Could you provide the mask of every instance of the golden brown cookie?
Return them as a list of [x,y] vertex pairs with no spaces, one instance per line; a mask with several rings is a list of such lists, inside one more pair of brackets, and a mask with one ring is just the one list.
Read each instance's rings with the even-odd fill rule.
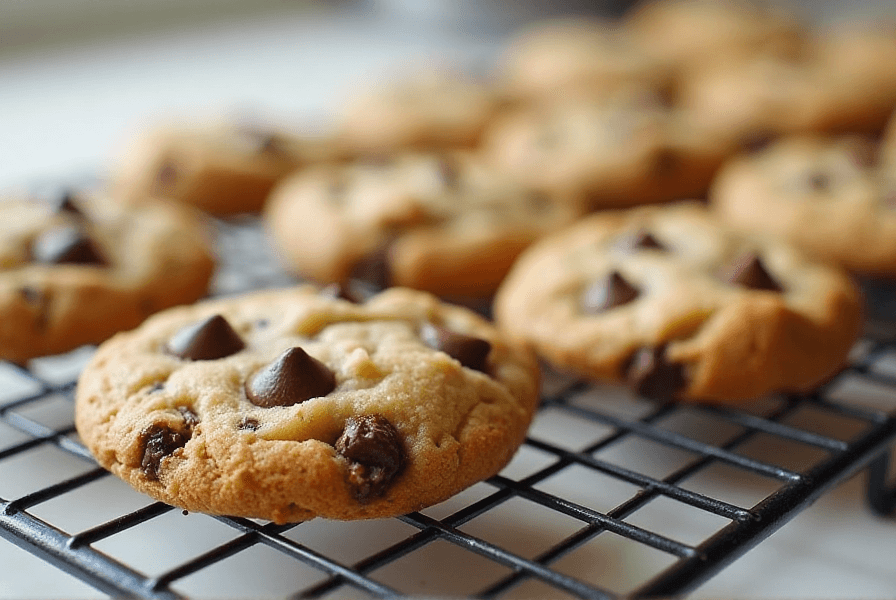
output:
[[626,382],[637,393],[654,399],[730,403],[745,401],[772,392],[800,392],[809,390],[841,369],[862,325],[860,295],[844,272],[816,261],[775,239],[742,235],[716,221],[705,207],[694,202],[598,213],[533,245],[521,256],[496,295],[494,308],[497,324],[513,339],[528,343],[550,363],[586,377],[609,382]]
[[526,107],[498,118],[485,133],[481,150],[485,160],[495,169],[535,189],[583,197],[592,209],[613,208],[702,196],[727,150],[682,113],[667,105],[651,89],[627,89],[609,98]]
[[340,153],[323,139],[303,138],[281,129],[258,125],[226,122],[195,126],[172,124],[142,131],[117,152],[116,161],[109,175],[111,194],[129,203],[140,202],[147,198],[163,198],[194,206],[215,215],[227,215],[244,212],[256,212],[261,209],[272,187],[284,176],[308,163],[338,158]]
[[864,274],[895,277],[896,270],[896,181],[886,176],[885,169],[877,158],[877,145],[869,139],[859,136],[802,135],[783,138],[756,152],[739,156],[723,167],[712,187],[710,194],[711,203],[719,217],[739,228],[781,236],[802,249],[823,259]]
[[531,353],[505,341],[491,324],[466,309],[441,303],[428,294],[395,287],[359,305],[307,286],[211,301],[168,311],[101,346],[78,380],[75,423],[84,442],[101,464],[145,494],[188,510],[267,519],[282,523],[319,517],[350,519],[396,516],[434,504],[501,470],[521,444],[538,401],[538,367]]
[[0,240],[0,358],[20,362],[39,356],[60,353],[82,345],[101,342],[117,332],[137,326],[145,317],[164,308],[193,301],[205,295],[214,267],[210,233],[207,223],[192,210],[160,201],[146,202],[138,206],[126,206],[105,196],[65,194],[51,201],[15,197],[0,202],[2,233]]
[[490,297],[520,251],[544,234],[571,222],[584,211],[575,201],[527,189],[486,169],[471,153],[449,153],[406,153],[375,162],[358,162],[309,168],[287,179],[273,192],[264,217],[276,250],[295,273],[319,282],[345,282],[350,279],[364,280],[379,288],[396,285],[429,291],[448,298],[467,299]]

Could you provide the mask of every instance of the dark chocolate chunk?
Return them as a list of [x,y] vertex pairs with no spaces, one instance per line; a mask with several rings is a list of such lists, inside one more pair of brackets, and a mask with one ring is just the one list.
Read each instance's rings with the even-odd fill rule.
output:
[[222,315],[215,315],[204,320],[184,327],[173,335],[166,346],[166,351],[178,357],[190,360],[213,360],[223,358],[241,351],[245,346],[243,341]]
[[145,428],[141,433],[141,443],[143,447],[141,466],[143,472],[149,480],[158,480],[160,467],[162,459],[170,455],[186,444],[190,437],[189,432],[185,433],[174,429],[164,424],[154,424]]
[[384,417],[378,414],[348,417],[343,431],[335,445],[336,451],[349,461],[347,480],[356,499],[361,502],[382,495],[403,466],[404,460],[403,446],[400,435],[393,425]]
[[781,292],[782,288],[772,277],[768,272],[759,257],[753,253],[746,253],[738,258],[728,270],[725,277],[731,283],[752,289]]
[[491,350],[491,344],[486,340],[463,334],[429,323],[424,323],[421,327],[420,332],[421,338],[426,345],[434,349],[444,352],[457,360],[464,366],[487,374],[487,357]]
[[276,360],[260,370],[247,381],[245,388],[249,401],[258,406],[268,408],[278,406],[291,406],[316,397],[326,396],[336,388],[335,374],[320,361],[309,355],[301,348],[293,347],[281,354]]
[[620,249],[627,251],[633,251],[645,249],[650,249],[664,251],[668,249],[663,245],[646,229],[640,228],[635,232],[620,239],[617,245]]
[[630,388],[636,393],[646,398],[663,402],[669,402],[675,399],[676,394],[686,387],[685,369],[683,365],[667,362],[665,355],[665,346],[654,348],[642,348],[636,351],[626,366],[625,377]]
[[37,237],[32,243],[31,252],[34,261],[46,264],[76,264],[104,266],[108,264],[102,253],[86,233],[83,228],[75,225],[66,225],[47,230]]
[[608,275],[594,282],[584,290],[581,299],[581,307],[584,312],[590,314],[600,313],[631,302],[639,296],[639,290],[626,281],[618,271],[614,271]]

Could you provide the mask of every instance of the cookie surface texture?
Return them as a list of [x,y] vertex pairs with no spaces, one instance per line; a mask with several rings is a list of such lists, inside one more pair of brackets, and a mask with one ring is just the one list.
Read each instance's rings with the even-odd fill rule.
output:
[[855,272],[871,275],[896,277],[896,187],[889,175],[886,156],[872,140],[859,136],[802,135],[783,138],[760,151],[735,158],[722,169],[713,184],[710,195],[712,205],[721,218],[739,228],[781,236],[806,251]]
[[84,344],[99,343],[119,331],[135,327],[151,313],[179,304],[192,302],[206,293],[214,267],[210,229],[202,218],[191,210],[158,201],[127,208],[107,197],[66,194],[52,201],[24,198],[7,199],[0,205],[3,227],[0,252],[0,357],[19,363],[35,357],[65,352]]
[[136,330],[115,337],[99,349],[79,380],[75,418],[79,433],[100,464],[153,498],[190,510],[291,522],[319,516],[342,520],[394,516],[432,505],[501,470],[521,443],[538,401],[538,369],[532,354],[502,340],[493,326],[470,311],[440,302],[428,294],[394,287],[358,305],[306,286],[206,302],[161,313]]
[[860,329],[860,299],[854,284],[840,271],[813,261],[781,243],[741,235],[720,225],[700,204],[684,203],[666,206],[600,213],[540,241],[521,256],[495,298],[496,322],[510,337],[530,343],[541,355],[556,366],[597,380],[628,383],[637,393],[660,400],[735,402],[748,400],[770,392],[808,390],[836,372],[844,362]]

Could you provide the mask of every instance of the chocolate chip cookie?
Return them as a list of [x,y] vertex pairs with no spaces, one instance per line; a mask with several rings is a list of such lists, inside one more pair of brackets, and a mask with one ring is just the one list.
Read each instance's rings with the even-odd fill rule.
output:
[[477,143],[484,127],[500,107],[501,102],[497,93],[490,86],[455,67],[444,65],[438,67],[408,69],[359,91],[355,90],[339,109],[336,119],[336,139],[349,155],[375,156],[410,150],[429,150],[447,148],[469,148]]
[[175,123],[141,131],[116,152],[116,160],[108,177],[113,195],[128,202],[140,202],[147,198],[165,198],[197,207],[212,214],[221,215],[259,211],[275,183],[289,173],[310,162],[339,158],[339,152],[324,139],[303,138],[279,128],[238,122],[221,122],[212,124],[193,126]]
[[214,267],[210,235],[204,220],[190,210],[159,201],[128,207],[103,196],[64,193],[50,201],[17,197],[0,202],[2,233],[0,240],[0,358],[20,363],[34,357],[68,351],[81,345],[101,342],[119,330],[135,327],[149,314],[177,304],[189,303],[205,295]]
[[494,308],[497,323],[511,338],[530,343],[545,359],[559,367],[598,380],[627,383],[637,394],[663,401],[672,400],[729,403],[744,401],[775,391],[800,392],[811,389],[839,370],[860,331],[862,303],[854,285],[842,271],[811,259],[777,240],[741,235],[717,222],[704,206],[694,203],[679,204],[597,213],[564,230],[548,236],[523,253],[498,292]]
[[364,280],[379,288],[395,285],[414,288],[457,299],[490,297],[520,251],[545,233],[571,222],[585,210],[571,197],[530,190],[487,169],[470,152],[445,153],[407,153],[380,160],[311,167],[288,178],[273,191],[264,216],[274,244],[283,260],[299,275],[322,283]]
[[588,101],[580,100],[525,108],[508,113],[494,122],[484,134],[482,151],[486,161],[494,168],[531,187],[551,193],[562,193],[583,196],[591,209],[613,208],[702,196],[727,150],[712,137],[704,136],[698,124],[688,121],[686,115],[667,105],[654,90],[647,88],[630,88],[611,97]]
[[519,31],[509,39],[498,58],[496,69],[496,84],[507,97],[522,102],[552,102],[560,98],[584,96],[606,96],[635,84],[663,88],[667,87],[671,75],[662,62],[651,56],[635,45],[629,37],[606,21],[582,18],[565,18],[538,22]]
[[360,305],[340,298],[337,290],[301,286],[179,307],[154,316],[137,329],[117,336],[100,347],[78,382],[75,422],[79,433],[100,464],[150,496],[189,510],[290,522],[315,518],[353,519],[395,516],[436,503],[503,468],[521,443],[538,401],[538,366],[532,354],[506,341],[490,323],[466,309],[442,303],[422,292],[394,287]]
[[722,169],[713,185],[710,195],[712,205],[720,217],[735,227],[782,236],[795,245],[823,259],[863,274],[896,277],[896,185],[879,162],[877,142],[861,136],[803,135],[783,138],[757,152],[737,157]]

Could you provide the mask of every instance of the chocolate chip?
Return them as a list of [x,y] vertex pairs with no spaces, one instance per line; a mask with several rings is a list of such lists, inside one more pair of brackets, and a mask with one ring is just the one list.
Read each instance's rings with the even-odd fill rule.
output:
[[681,158],[678,152],[669,148],[662,148],[657,151],[652,158],[650,169],[651,173],[656,176],[669,176],[677,172],[681,164]]
[[390,246],[388,243],[381,246],[358,261],[353,267],[350,274],[350,278],[361,280],[380,290],[390,287],[392,282],[391,271],[389,263],[389,250]]
[[608,275],[596,281],[586,288],[581,297],[581,305],[584,312],[590,314],[600,313],[631,302],[639,296],[639,290],[626,281],[618,271],[614,271]]
[[162,459],[170,455],[186,444],[190,437],[189,433],[178,431],[164,424],[154,424],[145,428],[141,433],[142,455],[141,468],[146,477],[151,480],[158,480],[160,467]]
[[154,393],[162,391],[166,385],[162,382],[156,382],[149,388],[148,392],[150,393]]
[[404,454],[401,438],[394,426],[384,417],[378,414],[348,417],[343,431],[335,445],[336,451],[350,462],[347,477],[353,494],[357,500],[363,502],[371,498],[382,495],[403,466]]
[[779,292],[783,291],[780,285],[771,277],[757,254],[749,252],[740,256],[727,271],[724,278],[731,283],[752,289]]
[[668,249],[662,244],[646,229],[640,228],[635,232],[620,239],[616,246],[622,250],[631,252],[636,250],[649,249],[664,251]]
[[75,202],[74,195],[70,192],[65,192],[53,200],[53,211],[62,214],[67,214],[78,217],[84,217],[84,214]]
[[813,191],[818,192],[822,192],[826,191],[830,188],[831,182],[830,178],[827,174],[819,172],[813,172],[807,176],[807,186]]
[[426,345],[434,349],[444,352],[457,360],[464,366],[487,374],[487,357],[491,350],[491,344],[486,340],[456,332],[430,323],[424,323],[421,327],[420,332],[421,338]]
[[167,160],[161,165],[156,173],[153,188],[154,193],[164,193],[171,190],[174,186],[180,174],[177,164],[174,160]]
[[202,321],[184,327],[173,335],[166,346],[166,351],[178,357],[190,360],[213,360],[226,357],[241,351],[245,346],[243,341],[222,315],[215,315]]
[[266,408],[278,406],[291,406],[313,398],[325,396],[334,390],[336,386],[335,374],[320,361],[307,354],[302,348],[294,347],[281,354],[276,360],[260,370],[246,382],[245,389],[249,400],[255,405]]
[[775,139],[775,135],[765,132],[754,132],[745,136],[740,143],[745,152],[752,154],[758,153],[769,147]]
[[65,225],[45,231],[33,241],[31,251],[33,260],[40,263],[49,264],[72,264],[95,265],[103,266],[108,264],[101,252],[82,227],[74,225]]
[[636,393],[646,398],[663,402],[673,401],[675,397],[686,385],[685,369],[683,365],[667,362],[665,355],[665,345],[655,348],[642,348],[636,351],[626,366],[625,377],[630,388]]
[[261,426],[260,422],[256,419],[251,417],[245,417],[238,423],[237,428],[241,430],[253,431],[257,431]]
[[255,126],[244,125],[237,129],[237,134],[242,142],[244,142],[248,151],[252,153],[278,153],[284,151],[284,142],[281,136],[271,131]]

